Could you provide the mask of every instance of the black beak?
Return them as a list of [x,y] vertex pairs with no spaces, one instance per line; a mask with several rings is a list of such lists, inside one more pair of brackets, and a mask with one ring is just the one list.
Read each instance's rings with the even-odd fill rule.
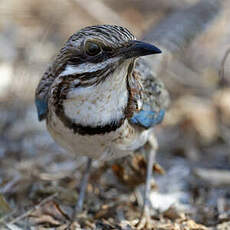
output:
[[121,51],[122,54],[127,58],[129,58],[143,56],[155,54],[161,53],[161,50],[155,46],[151,44],[147,43],[141,41],[131,40],[126,48],[125,46]]

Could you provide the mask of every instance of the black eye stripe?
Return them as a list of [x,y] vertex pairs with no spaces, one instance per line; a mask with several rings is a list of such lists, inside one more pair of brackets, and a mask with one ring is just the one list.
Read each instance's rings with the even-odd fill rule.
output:
[[113,50],[113,48],[109,46],[104,46],[103,49],[103,51],[108,52],[112,52]]

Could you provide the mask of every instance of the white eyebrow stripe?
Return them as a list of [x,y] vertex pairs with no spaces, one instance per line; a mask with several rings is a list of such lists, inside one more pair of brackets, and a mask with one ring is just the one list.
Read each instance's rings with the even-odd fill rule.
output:
[[112,58],[108,59],[103,62],[97,63],[90,63],[88,62],[80,64],[76,66],[71,65],[67,65],[64,70],[58,75],[60,76],[64,76],[76,74],[92,73],[104,68],[111,63],[116,62],[119,58],[117,57]]

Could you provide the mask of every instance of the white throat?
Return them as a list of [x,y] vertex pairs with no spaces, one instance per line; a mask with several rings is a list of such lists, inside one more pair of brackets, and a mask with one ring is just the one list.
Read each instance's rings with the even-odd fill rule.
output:
[[130,61],[128,60],[116,68],[115,71],[102,82],[97,85],[92,86],[88,87],[78,87],[72,90],[68,93],[67,98],[63,103],[64,110],[66,115],[70,118],[76,123],[85,126],[89,126],[93,127],[106,125],[113,121],[119,121],[124,115],[124,109],[126,108],[128,101],[128,94],[126,78]]

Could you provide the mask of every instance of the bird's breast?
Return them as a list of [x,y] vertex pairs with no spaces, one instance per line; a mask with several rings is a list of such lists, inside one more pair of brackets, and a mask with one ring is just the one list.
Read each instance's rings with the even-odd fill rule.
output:
[[118,90],[120,89],[114,89],[108,90],[101,88],[102,89],[90,87],[88,88],[81,88],[77,89],[70,93],[67,99],[63,103],[64,113],[72,120],[76,123],[85,126],[97,127],[98,126],[103,126],[112,122],[113,121],[118,121],[124,117],[124,111],[127,105],[128,97],[126,89]]
[[116,70],[113,75],[109,77],[99,84],[85,87],[84,86],[80,86],[71,89],[68,93],[66,98],[63,102],[63,107],[65,115],[69,117],[74,122],[83,126],[89,126],[94,127],[99,126],[103,126],[112,122],[116,122],[123,118],[124,118],[124,113],[128,103],[128,93],[126,80],[127,72],[126,68],[121,68],[120,70]]

